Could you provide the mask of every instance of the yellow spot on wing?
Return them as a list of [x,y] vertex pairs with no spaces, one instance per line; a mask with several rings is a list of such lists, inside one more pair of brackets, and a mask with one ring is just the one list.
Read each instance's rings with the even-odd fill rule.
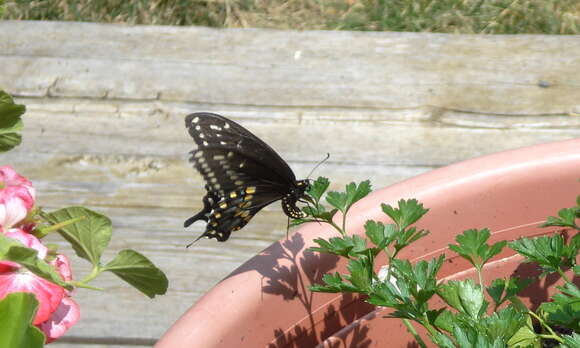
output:
[[256,191],[256,187],[252,186],[251,187],[247,187],[245,190],[246,194],[254,194]]

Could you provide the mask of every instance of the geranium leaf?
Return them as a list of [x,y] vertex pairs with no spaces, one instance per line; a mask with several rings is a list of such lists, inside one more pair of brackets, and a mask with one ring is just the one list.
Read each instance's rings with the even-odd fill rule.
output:
[[103,271],[110,271],[152,299],[156,295],[161,295],[166,292],[168,285],[168,280],[164,273],[158,268],[148,259],[144,256],[136,251],[127,249],[122,251],[111,261],[102,268]]
[[65,226],[58,230],[61,235],[69,242],[78,256],[87,260],[94,265],[98,265],[102,254],[110,241],[112,233],[112,224],[109,218],[86,208],[85,207],[72,207],[64,208],[48,214],[43,214],[43,217],[52,224],[57,224],[80,218],[77,222]]
[[20,144],[21,140],[21,136],[19,133],[22,129],[21,115],[25,112],[25,106],[14,103],[10,95],[1,90],[0,91],[0,152],[5,152]]
[[39,348],[44,346],[45,337],[41,330],[31,324],[35,316],[38,306],[38,302],[34,295],[29,293],[13,293],[8,295],[0,301],[0,336],[0,340],[2,347],[19,348]]

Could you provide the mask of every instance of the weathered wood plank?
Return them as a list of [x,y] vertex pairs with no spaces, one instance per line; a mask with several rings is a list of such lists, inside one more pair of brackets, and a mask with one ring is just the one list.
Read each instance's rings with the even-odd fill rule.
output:
[[43,96],[142,99],[154,99],[208,103],[264,106],[410,108],[433,106],[483,113],[526,115],[580,113],[580,75],[580,36],[544,36],[540,35],[490,36],[407,33],[372,33],[309,31],[288,33],[283,31],[261,30],[155,27],[107,25],[64,22],[1,22],[0,63],[5,69],[0,81],[9,91],[22,96]]
[[[325,111],[323,118],[315,118],[312,111],[309,119],[294,111],[271,113],[260,111],[244,110],[242,113],[244,124],[276,149],[289,161],[304,161],[315,163],[327,152],[331,153],[330,163],[386,165],[413,165],[438,166],[462,160],[471,157],[536,143],[576,137],[580,135],[580,117],[571,116],[551,117],[539,117],[497,116],[475,117],[451,111],[434,113],[419,112],[415,115],[400,116],[391,121],[388,115],[368,113],[366,120],[348,120],[349,114],[358,115],[355,111],[349,113]],[[122,113],[118,110],[108,112],[104,110],[91,112],[42,109],[37,105],[33,105],[34,114],[27,119],[27,145],[42,152],[103,155],[112,154],[122,154],[128,156],[150,156],[171,159],[183,159],[193,146],[184,128],[183,119],[186,113],[203,110],[203,106],[191,105],[189,111],[180,113],[160,112],[150,114],[159,108],[158,104],[149,104],[149,110],[142,113]],[[236,121],[241,119],[236,111],[224,112]],[[506,130],[512,130],[514,136],[506,137]],[[87,101],[78,101],[86,107]],[[64,136],[69,141],[65,142],[60,141]],[[25,103],[30,99],[17,99]],[[113,110],[115,104],[107,106]],[[41,145],[51,143],[50,147]],[[78,107],[74,104],[66,107]]]

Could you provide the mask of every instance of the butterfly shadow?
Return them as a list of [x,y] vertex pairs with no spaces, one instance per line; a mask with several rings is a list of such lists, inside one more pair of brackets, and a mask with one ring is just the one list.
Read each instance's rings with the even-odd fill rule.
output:
[[[323,314],[317,313],[315,318],[314,313],[321,309],[316,307],[315,297],[322,295],[309,291],[309,285],[321,284],[323,275],[335,271],[340,259],[334,255],[316,253],[305,251],[306,244],[301,234],[295,233],[287,239],[276,243],[255,257],[251,265],[247,264],[236,270],[234,274],[249,271],[256,271],[263,276],[262,293],[280,296],[286,301],[297,301],[304,310],[304,320],[290,328],[277,328],[273,330],[273,339],[268,348],[314,347],[341,329],[345,324],[350,323],[372,311],[375,307],[362,301],[361,297],[350,294],[343,294],[338,303],[334,302],[326,307]],[[331,343],[330,347],[356,347],[364,348],[370,346],[371,341],[366,338],[368,328],[358,327],[351,332],[348,346],[345,341],[338,345]]]

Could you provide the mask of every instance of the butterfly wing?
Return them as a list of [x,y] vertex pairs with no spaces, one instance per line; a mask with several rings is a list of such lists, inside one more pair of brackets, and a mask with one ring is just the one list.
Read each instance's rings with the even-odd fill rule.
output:
[[184,223],[186,227],[199,219],[207,222],[206,230],[200,238],[205,236],[223,241],[227,240],[232,232],[241,228],[263,207],[288,195],[296,180],[293,172],[282,158],[269,146],[240,125],[220,115],[208,113],[195,113],[186,117],[186,127],[198,147],[191,154],[190,161],[203,177],[206,183],[207,194],[204,198],[204,209]]
[[[249,131],[237,123],[222,116],[210,113],[194,113],[186,117],[186,126],[198,148],[192,152],[192,156],[204,157],[211,162],[215,156],[223,163],[232,161],[239,162],[247,159],[248,165],[244,168],[239,168],[240,172],[285,186],[292,185],[296,180],[294,173],[288,165],[272,148]],[[217,169],[219,169],[219,163],[215,163]]]

